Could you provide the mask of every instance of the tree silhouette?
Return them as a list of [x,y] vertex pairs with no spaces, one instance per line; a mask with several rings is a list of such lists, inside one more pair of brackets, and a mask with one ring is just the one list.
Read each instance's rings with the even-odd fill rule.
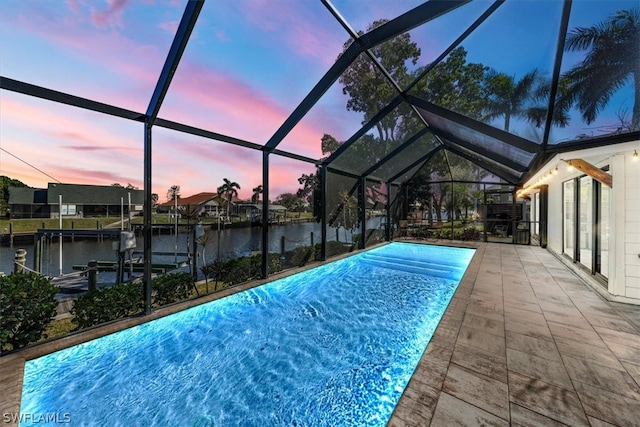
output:
[[637,55],[640,50],[640,7],[627,10],[620,10],[606,20],[589,27],[577,27],[568,33],[565,49],[569,51],[587,51],[583,61],[566,72],[563,76],[568,83],[564,101],[574,103],[582,115],[583,120],[588,124],[594,122],[597,116],[608,103],[615,92],[631,80],[634,88],[634,102],[631,123],[631,130],[640,129],[640,62]]
[[258,186],[253,188],[252,191],[251,203],[258,203],[260,199],[260,194],[264,193],[263,192],[263,187],[262,185],[258,185]]
[[229,217],[230,209],[231,202],[233,198],[238,196],[238,190],[242,188],[240,186],[237,182],[233,182],[226,178],[223,178],[224,183],[220,186],[217,189],[218,194],[224,197],[227,205],[226,207],[227,213],[227,217]]
[[509,132],[511,119],[517,117],[533,121],[536,111],[533,102],[537,93],[537,86],[542,83],[541,75],[537,69],[534,70],[524,75],[520,80],[516,80],[515,76],[511,76],[504,73],[493,70],[489,71],[486,76],[486,89],[488,93],[487,100],[484,110],[485,115],[484,120],[489,121],[500,117],[504,117],[504,130]]

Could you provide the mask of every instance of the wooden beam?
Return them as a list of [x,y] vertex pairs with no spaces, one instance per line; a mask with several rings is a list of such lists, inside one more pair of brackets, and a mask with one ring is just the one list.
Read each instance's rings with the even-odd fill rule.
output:
[[599,182],[612,188],[612,176],[608,173],[585,161],[581,159],[562,159],[563,161],[588,175],[593,178]]

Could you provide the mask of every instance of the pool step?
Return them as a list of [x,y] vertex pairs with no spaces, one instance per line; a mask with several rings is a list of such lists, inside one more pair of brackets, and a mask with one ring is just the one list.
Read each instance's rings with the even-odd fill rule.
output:
[[424,266],[435,265],[461,269],[465,269],[468,264],[467,259],[462,259],[450,257],[446,258],[440,257],[428,257],[412,258],[404,256],[372,253],[365,253],[363,256],[368,259],[374,260],[378,260],[408,265]]
[[390,257],[385,255],[363,254],[363,260],[368,263],[380,267],[425,275],[450,279],[460,279],[465,271],[466,266],[457,265],[451,262],[429,259],[425,260],[409,259],[398,257]]
[[367,256],[383,259],[387,259],[399,262],[403,262],[413,261],[431,263],[466,268],[469,263],[469,257],[465,256],[451,254],[439,255],[422,256],[414,258],[409,256],[397,255],[381,253],[367,253]]

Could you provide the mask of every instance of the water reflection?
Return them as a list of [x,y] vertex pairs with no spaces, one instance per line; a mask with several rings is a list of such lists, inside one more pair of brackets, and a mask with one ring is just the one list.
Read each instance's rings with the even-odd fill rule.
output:
[[[254,227],[218,230],[213,227],[206,226],[205,231],[208,236],[208,242],[205,248],[205,257],[207,262],[214,260],[220,254],[221,259],[227,259],[250,255],[261,250],[262,244],[261,227]],[[113,245],[118,241],[106,239],[102,240],[64,240],[63,245],[63,274],[72,273],[74,265],[86,265],[89,260],[116,261],[117,255]],[[309,246],[313,243],[319,243],[321,236],[321,225],[315,222],[284,225],[274,225],[269,227],[269,252],[279,253],[283,248],[287,251],[299,246]],[[153,262],[173,262],[177,255],[178,259],[185,259],[187,254],[193,254],[195,241],[190,233],[179,233],[177,237],[171,234],[152,235],[152,251],[167,253],[168,255],[154,255]],[[13,264],[15,252],[19,247],[27,250],[26,266],[33,269],[34,244],[19,244],[12,247],[0,247],[0,271],[8,274],[13,271]],[[57,240],[51,241],[47,239],[43,246],[42,274],[56,276],[59,272],[59,248]],[[352,241],[353,237],[352,231],[340,229],[338,233],[335,228],[327,227],[327,241],[334,241],[339,234],[339,241]],[[137,237],[134,256],[142,258],[143,238]],[[367,223],[367,229],[379,228],[381,224],[380,218],[372,218]],[[202,245],[197,246],[198,257],[202,256]]]

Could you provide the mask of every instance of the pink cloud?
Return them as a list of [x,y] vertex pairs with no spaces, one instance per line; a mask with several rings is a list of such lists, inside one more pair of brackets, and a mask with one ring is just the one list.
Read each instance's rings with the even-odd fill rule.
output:
[[[252,24],[270,33],[280,42],[287,45],[296,53],[303,56],[321,59],[323,65],[327,66],[333,63],[337,57],[336,52],[342,51],[342,45],[348,37],[346,33],[335,31],[339,26],[326,10],[322,6],[317,10],[310,11],[310,8],[301,8],[294,2],[289,3],[281,2],[275,3],[264,0],[257,1],[253,0],[242,5],[243,16]],[[315,13],[320,11],[322,15]]]
[[158,24],[158,28],[167,33],[173,35],[171,36],[175,35],[177,30],[179,26],[179,20],[174,20],[170,21],[162,22]]
[[91,15],[91,20],[95,26],[99,28],[112,27],[122,27],[123,25],[122,21],[124,10],[127,4],[128,0],[106,0],[108,6],[106,10],[99,11],[92,8]]

